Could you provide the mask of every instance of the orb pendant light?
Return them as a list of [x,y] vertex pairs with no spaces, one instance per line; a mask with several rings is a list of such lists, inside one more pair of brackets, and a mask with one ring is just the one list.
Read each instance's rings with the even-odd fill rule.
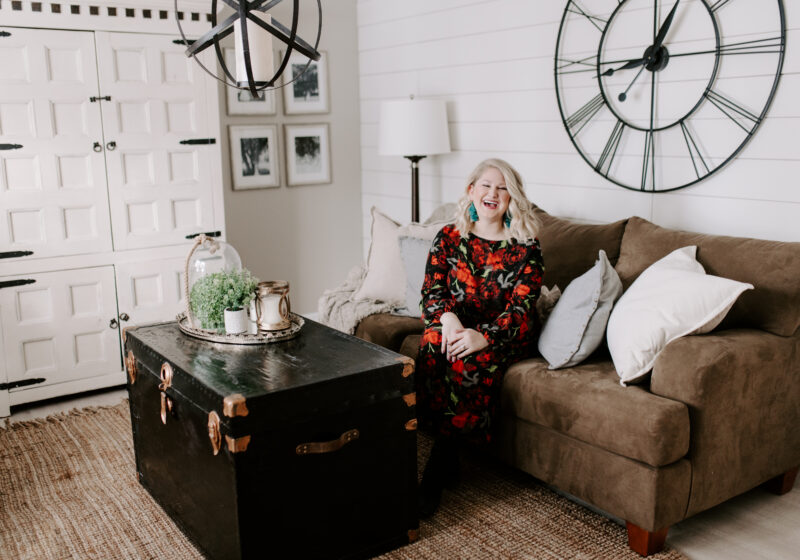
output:
[[[322,25],[321,0],[316,0],[318,11],[318,26],[313,46],[297,34],[300,0],[292,0],[293,6],[291,27],[287,27],[270,15],[269,11],[284,0],[220,0],[226,5],[233,9],[234,13],[218,22],[218,0],[211,0],[211,29],[197,40],[191,41],[186,38],[179,18],[178,0],[174,0],[177,25],[184,44],[188,45],[186,55],[193,58],[206,73],[230,87],[249,91],[254,98],[259,98],[264,89],[283,87],[298,79],[308,68],[312,61],[317,61],[321,58],[318,49]],[[302,71],[280,85],[275,84],[287,67],[290,56],[295,50],[309,59]],[[223,56],[220,41],[232,33],[235,35],[236,68],[230,71]],[[212,46],[224,75],[220,77],[210,70],[197,58],[197,54]],[[284,54],[276,71],[273,64],[272,44],[275,39],[285,44]]]

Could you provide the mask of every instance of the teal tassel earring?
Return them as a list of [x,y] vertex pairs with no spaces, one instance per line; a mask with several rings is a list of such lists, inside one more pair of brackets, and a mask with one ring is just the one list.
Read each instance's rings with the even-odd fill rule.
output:
[[506,227],[510,227],[512,218],[511,214],[508,210],[505,214],[504,221],[504,223]]
[[474,205],[474,203],[470,203],[469,208],[468,208],[470,220],[473,222],[478,222],[479,218],[477,211]]

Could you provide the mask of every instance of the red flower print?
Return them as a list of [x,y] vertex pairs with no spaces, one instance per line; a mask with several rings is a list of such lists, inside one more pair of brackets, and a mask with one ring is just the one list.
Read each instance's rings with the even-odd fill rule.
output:
[[438,330],[429,329],[423,334],[422,341],[423,344],[427,344],[440,345],[441,343],[441,334]]
[[514,290],[514,294],[522,297],[527,296],[530,292],[530,287],[525,284],[518,284]]
[[451,423],[457,428],[461,429],[466,425],[467,421],[468,414],[467,412],[463,412],[451,418]]

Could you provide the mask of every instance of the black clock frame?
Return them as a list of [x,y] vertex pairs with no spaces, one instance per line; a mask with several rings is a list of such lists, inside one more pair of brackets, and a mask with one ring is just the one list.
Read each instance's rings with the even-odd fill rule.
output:
[[[749,131],[740,125],[731,117],[746,133],[745,138],[733,152],[721,163],[712,169],[704,165],[708,171],[701,177],[692,154],[692,162],[699,178],[679,186],[663,189],[656,189],[653,167],[653,190],[647,190],[642,187],[633,187],[610,177],[610,168],[605,174],[601,171],[604,161],[610,154],[603,153],[598,163],[592,162],[578,144],[575,138],[580,129],[573,134],[564,110],[558,83],[560,66],[559,49],[565,22],[573,4],[581,11],[571,13],[581,13],[597,27],[593,19],[599,19],[584,13],[574,0],[568,0],[559,26],[554,59],[554,74],[556,95],[562,123],[574,147],[587,164],[597,173],[612,183],[632,191],[654,193],[674,191],[697,184],[723,168],[741,152],[755,134],[771,107],[782,73],[786,49],[786,21],[783,0],[776,0],[778,6],[780,19],[780,45],[768,45],[769,48],[779,48],[779,51],[725,52],[726,55],[768,53],[778,52],[779,56],[776,74],[767,100],[759,116],[749,114],[748,118],[755,117],[755,124]],[[598,45],[596,69],[596,77],[603,102],[618,120],[630,128],[650,134],[680,125],[691,156],[692,148],[684,123],[703,103],[707,99],[719,107],[718,102],[709,96],[717,77],[721,55],[724,49],[721,43],[720,31],[714,10],[720,8],[730,0],[701,0],[713,23],[715,35],[715,58],[713,70],[706,89],[689,112],[676,121],[665,126],[657,128],[642,128],[629,123],[616,112],[606,96],[601,77],[601,54],[609,24],[613,21],[614,17],[628,0],[620,0],[618,5],[611,14],[605,22]],[[725,105],[724,101],[733,102],[724,99],[721,103],[730,110],[741,115],[740,111],[747,111],[737,106],[733,107]],[[764,40],[738,42],[736,46],[763,42]],[[653,111],[652,107],[654,91],[651,85],[651,120]],[[643,166],[643,174],[647,173],[647,166]],[[655,79],[655,72],[652,73],[653,84]],[[615,128],[612,137],[619,132]]]

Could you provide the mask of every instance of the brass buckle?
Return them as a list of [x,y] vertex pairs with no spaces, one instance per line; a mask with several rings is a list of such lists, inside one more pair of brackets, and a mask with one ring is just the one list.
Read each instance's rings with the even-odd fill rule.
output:
[[172,413],[174,404],[172,399],[166,395],[166,390],[171,386],[174,373],[172,366],[168,362],[164,362],[161,368],[160,377],[162,381],[159,385],[161,400],[160,415],[162,423],[166,425],[167,419],[167,412]]

